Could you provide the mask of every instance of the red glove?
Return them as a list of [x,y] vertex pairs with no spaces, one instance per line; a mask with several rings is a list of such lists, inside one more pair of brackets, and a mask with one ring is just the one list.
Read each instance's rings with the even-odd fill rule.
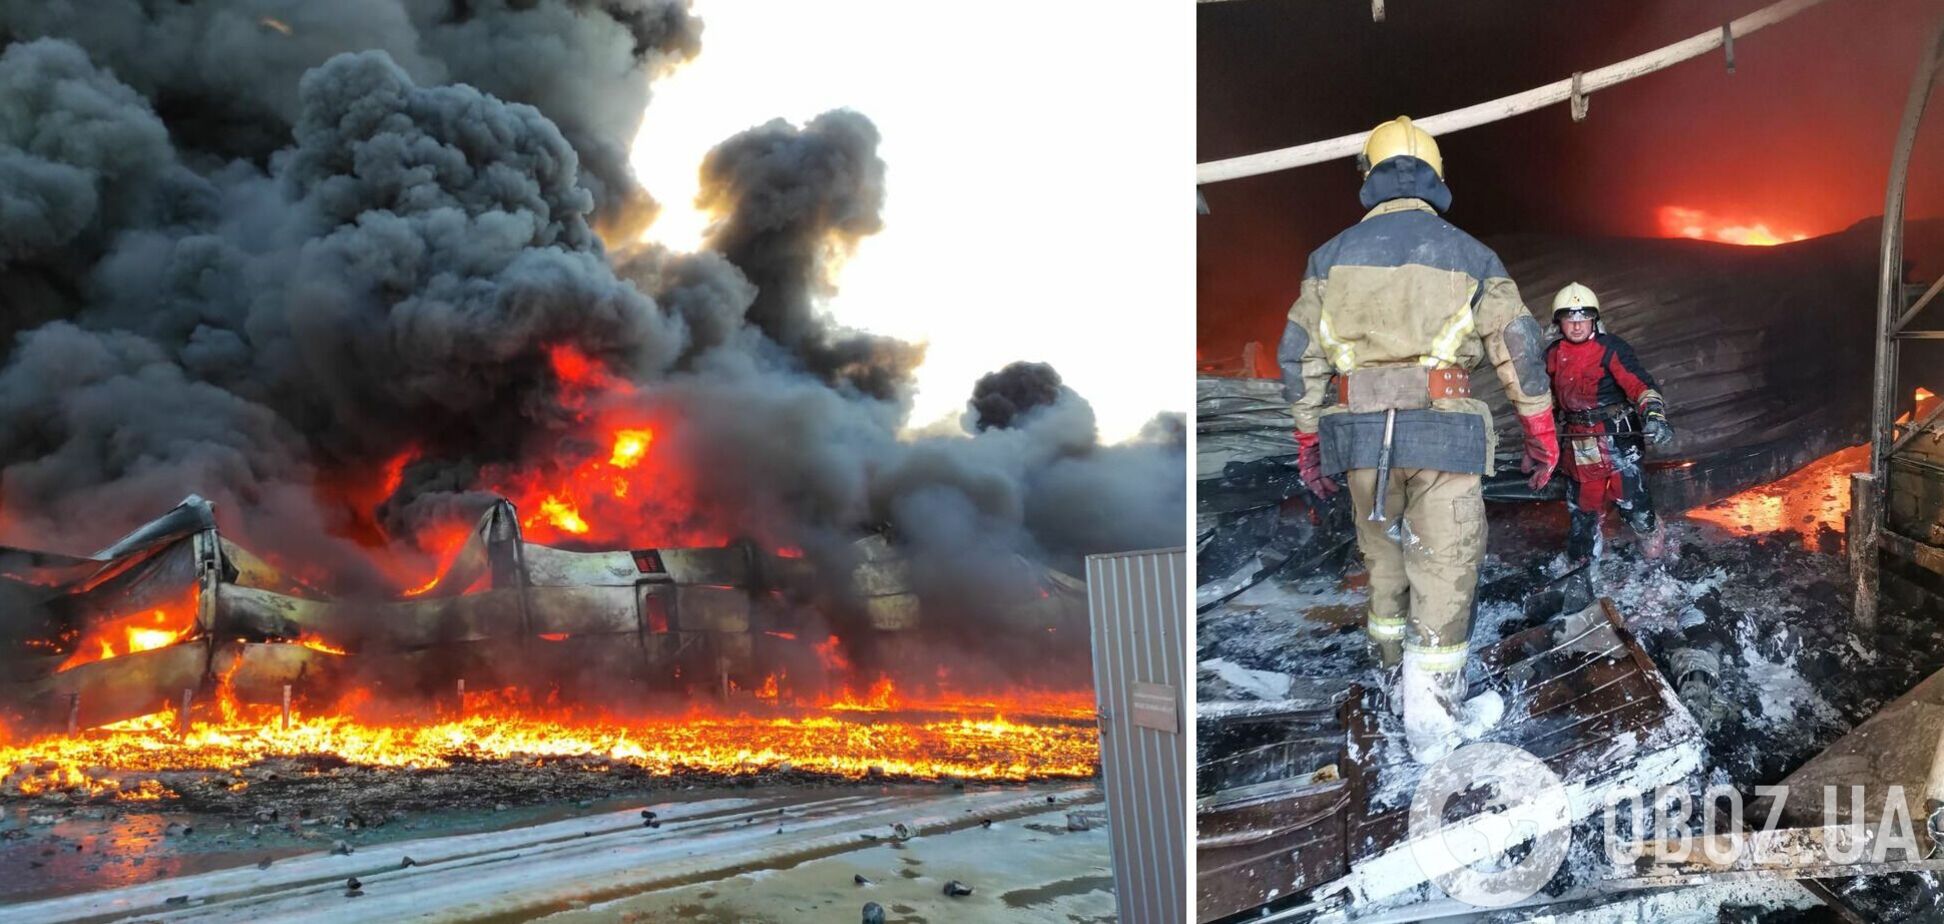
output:
[[1542,489],[1549,481],[1560,457],[1560,446],[1553,415],[1549,411],[1527,416],[1521,416],[1520,421],[1524,434],[1524,445],[1525,457],[1522,463],[1522,471],[1532,474],[1527,484],[1534,490]]
[[1321,471],[1319,438],[1317,433],[1305,433],[1297,430],[1294,437],[1298,447],[1298,467],[1301,478],[1310,491],[1317,497],[1327,499],[1340,489],[1334,480],[1323,475]]

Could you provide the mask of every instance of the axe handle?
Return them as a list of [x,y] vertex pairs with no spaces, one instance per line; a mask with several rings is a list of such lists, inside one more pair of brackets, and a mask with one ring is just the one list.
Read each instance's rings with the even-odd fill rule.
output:
[[1386,413],[1384,434],[1378,462],[1375,491],[1372,503],[1372,509],[1367,519],[1373,522],[1384,522],[1390,472],[1396,410],[1388,409]]

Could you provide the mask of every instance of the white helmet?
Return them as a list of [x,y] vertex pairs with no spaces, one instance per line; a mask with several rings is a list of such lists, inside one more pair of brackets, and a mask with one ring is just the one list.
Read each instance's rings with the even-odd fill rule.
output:
[[1574,282],[1563,287],[1555,296],[1553,302],[1553,319],[1555,323],[1564,320],[1599,320],[1600,308],[1598,298],[1592,290],[1581,284]]

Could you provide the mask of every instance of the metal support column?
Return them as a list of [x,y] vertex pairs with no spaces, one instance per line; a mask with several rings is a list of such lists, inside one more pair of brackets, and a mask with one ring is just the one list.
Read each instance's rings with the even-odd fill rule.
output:
[[[1917,312],[1906,309],[1902,262],[1905,193],[1911,156],[1925,109],[1944,56],[1944,22],[1940,22],[1915,72],[1897,138],[1887,184],[1881,236],[1874,375],[1872,398],[1871,465],[1868,481],[1860,478],[1853,484],[1853,494],[1868,493],[1872,502],[1852,504],[1849,533],[1855,597],[1852,629],[1861,644],[1874,650],[1878,599],[1878,538],[1882,525],[1889,460],[1896,444],[1894,416],[1899,339],[1917,339],[1932,332],[1906,332],[1904,328]],[[1938,288],[1934,286],[1913,308],[1921,310]]]

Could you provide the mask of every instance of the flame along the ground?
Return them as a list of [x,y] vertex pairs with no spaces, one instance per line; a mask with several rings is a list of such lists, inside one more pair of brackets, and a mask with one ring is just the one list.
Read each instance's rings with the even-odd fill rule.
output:
[[[1685,517],[1746,534],[1791,531],[1812,539],[1823,529],[1846,535],[1851,499],[1850,475],[1869,470],[1870,455],[1868,444],[1841,448],[1774,482],[1757,485],[1732,496],[1685,513]],[[1912,409],[1895,418],[1898,424],[1908,424],[1914,415],[1924,416],[1934,410],[1938,395],[1920,386],[1912,394]]]
[[182,733],[176,713],[167,710],[93,730],[13,741],[0,726],[0,798],[57,796],[70,800],[154,800],[169,798],[168,774],[230,771],[281,758],[321,758],[362,766],[436,771],[457,762],[520,761],[593,758],[656,775],[703,773],[732,778],[785,769],[839,779],[977,780],[1008,781],[1092,777],[1100,760],[1090,691],[1012,692],[995,696],[899,696],[891,681],[882,678],[860,695],[846,689],[808,704],[697,705],[681,712],[626,717],[523,702],[491,692],[469,695],[467,713],[423,718],[384,714],[376,705],[354,696],[325,715],[294,714],[286,728],[279,708],[240,704],[222,688],[214,708]]

